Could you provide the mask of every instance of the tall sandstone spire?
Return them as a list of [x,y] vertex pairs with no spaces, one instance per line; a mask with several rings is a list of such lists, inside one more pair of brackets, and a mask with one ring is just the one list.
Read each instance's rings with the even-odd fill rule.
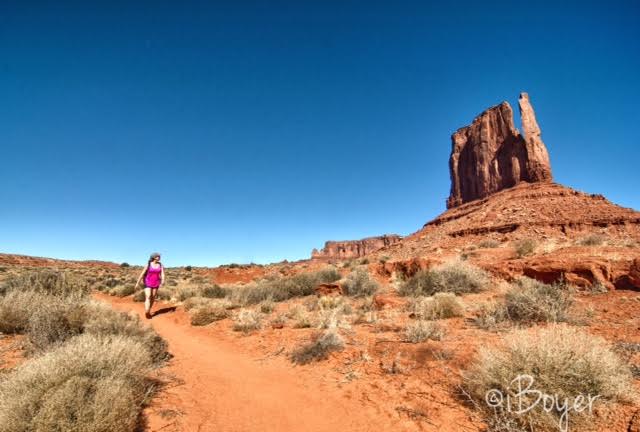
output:
[[552,178],[548,152],[541,138],[541,133],[527,94],[520,93],[519,105],[524,136],[515,128],[511,106],[505,102],[486,110],[473,120],[471,125],[461,128],[452,135],[452,150],[450,158],[451,193],[447,201],[448,209],[473,200],[484,198],[503,189],[510,188],[521,182],[550,182]]

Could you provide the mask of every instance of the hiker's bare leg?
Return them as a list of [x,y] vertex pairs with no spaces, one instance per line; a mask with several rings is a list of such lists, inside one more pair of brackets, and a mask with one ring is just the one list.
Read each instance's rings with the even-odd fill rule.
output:
[[145,295],[145,314],[149,316],[150,312],[153,302],[152,299],[152,291],[154,291],[150,288],[145,287],[144,289]]

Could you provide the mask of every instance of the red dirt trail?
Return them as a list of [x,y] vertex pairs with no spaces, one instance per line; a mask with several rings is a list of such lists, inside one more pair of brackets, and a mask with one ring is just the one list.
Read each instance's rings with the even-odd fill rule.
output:
[[[344,396],[338,389],[307,374],[300,374],[287,360],[280,358],[267,362],[262,362],[233,345],[233,341],[217,337],[207,328],[191,327],[187,313],[179,309],[154,316],[150,324],[169,344],[169,351],[174,356],[162,372],[173,376],[172,383],[164,388],[145,411],[148,423],[146,431],[179,431],[192,432],[223,431],[227,432],[240,431],[363,431],[398,430],[398,422],[379,413],[374,407]],[[96,292],[94,298],[108,303],[117,310],[137,313],[143,319],[143,304],[131,302],[130,298],[120,299]],[[153,308],[157,310],[169,306],[160,304]]]

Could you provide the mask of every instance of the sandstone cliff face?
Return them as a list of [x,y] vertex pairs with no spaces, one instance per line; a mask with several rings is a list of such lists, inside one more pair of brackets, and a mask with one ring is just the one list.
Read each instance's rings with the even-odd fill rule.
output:
[[319,251],[315,248],[312,252],[312,259],[342,259],[359,258],[364,256],[369,253],[376,251],[382,248],[398,242],[403,238],[398,235],[382,235],[384,236],[372,237],[359,240],[347,241],[327,241],[323,249]]
[[519,103],[524,137],[514,125],[513,112],[509,104],[504,102],[483,112],[468,126],[460,129],[452,135],[452,150],[449,163],[452,184],[450,196],[447,201],[447,207],[451,208],[467,202],[486,197],[503,189],[510,188],[521,182],[548,182],[552,180],[548,152],[541,138],[541,133],[527,94],[521,93]]

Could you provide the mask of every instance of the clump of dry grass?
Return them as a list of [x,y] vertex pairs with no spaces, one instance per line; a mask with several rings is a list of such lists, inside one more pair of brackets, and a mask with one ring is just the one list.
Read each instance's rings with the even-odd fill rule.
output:
[[366,297],[371,296],[379,290],[380,286],[375,280],[371,278],[368,271],[363,268],[355,268],[346,278],[343,285],[346,291],[346,294],[352,297]]
[[604,244],[604,243],[607,239],[607,237],[601,234],[592,234],[585,237],[584,237],[577,241],[577,244],[583,246],[598,246]]
[[[583,398],[581,405],[585,409],[588,396],[597,397],[594,403],[599,404],[620,401],[634,401],[636,397],[629,368],[613,351],[604,339],[565,325],[553,325],[534,331],[518,330],[507,336],[502,347],[487,348],[481,347],[476,361],[463,375],[463,389],[477,407],[489,417],[506,419],[526,430],[557,430],[563,411],[552,407],[546,412],[541,403],[533,405],[538,395],[534,390],[556,397],[560,403],[566,400],[572,403],[579,397]],[[586,409],[581,412],[574,410],[569,413],[568,424],[570,430],[587,421],[591,413]],[[507,409],[507,395],[514,405],[520,400],[525,407],[534,406],[530,411],[519,413],[514,409]],[[487,401],[489,392],[496,396],[498,391],[503,396],[502,403],[490,407]],[[533,380],[531,391],[519,394],[518,381],[525,388],[529,381],[528,376]]]
[[94,431],[113,432],[128,432],[138,428],[139,414],[145,401],[153,390],[153,384],[145,378],[153,364],[150,354],[143,344],[123,336],[106,336],[83,335],[74,338],[62,346],[22,365],[12,372],[4,376],[0,384],[0,423],[4,432]]
[[23,273],[7,279],[0,287],[0,296],[15,290],[21,291],[28,290],[40,294],[45,294],[59,296],[66,296],[70,295],[79,296],[85,296],[89,294],[90,288],[85,279],[69,272],[61,272],[49,270],[41,270]]
[[521,278],[516,283],[505,295],[505,314],[510,320],[522,323],[549,322],[555,322],[566,321],[568,318],[568,311],[573,302],[573,298],[571,294],[565,286],[558,284],[547,284],[528,278]]
[[22,333],[27,329],[31,312],[38,304],[42,299],[42,295],[30,290],[23,291],[17,290],[11,290],[0,298],[0,332],[7,334]]
[[233,330],[248,333],[253,330],[257,330],[261,328],[262,316],[259,312],[249,309],[242,309],[234,318]]
[[492,248],[496,248],[500,246],[500,242],[496,240],[490,239],[486,239],[478,243],[478,248],[482,248],[487,249]]
[[447,292],[459,294],[465,293],[478,292],[483,290],[487,287],[489,280],[487,273],[483,270],[470,264],[460,261],[453,261],[433,268],[419,271],[400,286],[399,293],[405,296],[429,296],[439,292]]
[[533,254],[535,250],[536,244],[535,240],[531,239],[522,239],[515,242],[514,247],[517,257],[520,258]]
[[311,316],[307,310],[303,306],[299,305],[295,305],[287,311],[287,317],[295,322],[294,323],[293,328],[308,328],[312,326],[312,320]]
[[434,321],[418,320],[407,325],[405,332],[405,337],[407,341],[414,343],[422,342],[429,339],[434,340],[441,340],[444,336],[445,332],[441,325]]
[[225,319],[229,317],[229,311],[223,307],[219,305],[211,304],[207,304],[202,306],[195,309],[191,314],[191,324],[195,326],[202,326],[207,325],[213,322]]
[[417,297],[411,300],[409,304],[409,309],[413,316],[420,319],[430,320],[443,319],[463,316],[464,310],[464,306],[454,293],[437,293],[433,296],[429,297]]
[[333,282],[340,279],[340,275],[335,268],[331,267],[320,271],[303,273],[288,277],[269,278],[247,284],[243,286],[237,286],[230,290],[230,298],[235,302],[242,305],[253,305],[269,299],[276,302],[286,301],[292,298],[305,296],[313,294],[316,286],[321,283],[326,283]]
[[569,312],[573,301],[573,296],[567,287],[561,284],[546,284],[529,278],[523,277],[515,282],[507,292],[503,303],[494,302],[482,305],[479,310],[475,322],[479,327],[488,330],[498,329],[508,322],[514,322],[519,324],[530,325],[535,323],[552,322],[566,322],[570,320]]
[[299,364],[305,364],[316,361],[327,359],[330,353],[343,350],[344,348],[344,342],[342,338],[335,329],[331,329],[319,335],[314,335],[309,343],[302,345],[291,353],[290,358],[292,362]]

